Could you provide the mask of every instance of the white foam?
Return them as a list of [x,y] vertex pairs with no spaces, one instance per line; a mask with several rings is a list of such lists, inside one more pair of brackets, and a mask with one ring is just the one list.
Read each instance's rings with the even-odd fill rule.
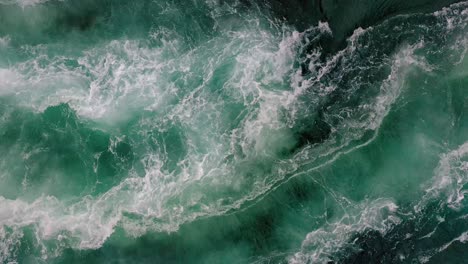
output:
[[[86,51],[78,58],[47,55],[47,47],[41,46],[27,48],[36,55],[31,60],[17,64],[3,73],[9,78],[1,79],[0,84],[10,91],[18,94],[18,100],[25,106],[41,112],[50,105],[66,102],[82,117],[99,120],[112,118],[114,114],[119,118],[132,111],[152,111],[154,115],[141,119],[137,125],[138,133],[143,136],[152,132],[170,129],[174,122],[184,130],[184,144],[188,152],[179,163],[177,171],[167,171],[164,167],[168,158],[164,144],[157,142],[160,149],[142,144],[141,163],[145,170],[144,176],[131,171],[127,178],[98,197],[85,197],[80,201],[72,203],[60,201],[56,197],[44,196],[32,201],[0,199],[0,222],[7,226],[18,228],[32,226],[36,232],[36,241],[49,241],[60,244],[57,248],[70,247],[84,249],[100,247],[113,232],[116,226],[120,225],[131,235],[138,235],[149,230],[164,231],[175,231],[180,224],[204,216],[221,214],[233,208],[237,208],[247,199],[253,199],[269,188],[275,179],[265,178],[263,174],[248,177],[236,172],[236,162],[226,162],[226,156],[233,155],[238,159],[249,161],[269,148],[268,141],[260,143],[264,129],[270,129],[281,139],[283,132],[274,131],[286,126],[280,122],[280,114],[269,115],[269,111],[278,112],[290,106],[298,95],[298,90],[287,91],[283,87],[287,85],[287,75],[291,74],[295,44],[301,37],[297,32],[285,33],[284,39],[257,28],[248,28],[240,32],[227,32],[222,36],[186,52],[174,54],[176,41],[163,41],[160,47],[148,47],[144,41],[117,40]],[[224,127],[225,120],[219,115],[228,102],[244,103],[250,113],[240,120],[239,134],[232,133]],[[225,59],[236,58],[229,80],[222,87],[229,98],[221,100],[212,95],[211,84],[215,71],[225,63]],[[247,157],[236,156],[233,146],[241,144]],[[78,62],[79,67],[73,68],[65,66],[69,60]],[[47,258],[58,253],[49,251],[47,247],[43,257]],[[233,196],[229,199],[225,197],[225,190],[230,190]],[[279,172],[267,177],[283,177],[284,173]],[[191,83],[199,84],[192,88]]]
[[0,226],[0,263],[16,263],[17,252],[20,245],[20,241],[23,236],[23,234],[20,230],[16,229],[8,229],[4,226]]
[[384,234],[393,226],[397,224],[401,221],[395,214],[396,210],[398,209],[397,205],[390,200],[384,199],[378,199],[374,201],[366,201],[359,204],[353,205],[349,208],[345,208],[345,215],[341,218],[314,231],[308,234],[302,243],[301,250],[289,258],[289,263],[327,263],[332,260],[330,257],[343,248],[347,241],[352,238],[352,235],[371,230],[374,230]]
[[[1,4],[6,5],[14,5],[12,4],[18,5],[24,8],[25,7],[33,6],[39,4],[45,3],[46,2],[50,0],[0,0],[0,6]],[[64,0],[59,0],[62,1]]]
[[[320,79],[331,71],[338,61],[354,55],[358,39],[365,31],[357,31],[351,39],[351,45],[321,67],[314,79],[304,80],[293,68],[295,52],[303,34],[288,29],[280,37],[258,27],[258,21],[252,20],[245,30],[234,32],[229,30],[191,50],[185,50],[179,36],[163,28],[154,29],[150,36],[162,43],[157,47],[150,47],[145,41],[131,40],[115,40],[85,51],[79,57],[49,56],[45,46],[28,47],[33,58],[0,72],[0,90],[17,94],[24,106],[41,111],[52,105],[67,102],[81,117],[109,122],[123,122],[135,111],[149,111],[155,115],[139,120],[137,125],[138,133],[150,140],[152,131],[167,131],[174,123],[184,130],[184,145],[188,152],[177,165],[180,171],[169,171],[164,168],[168,158],[165,146],[155,150],[153,146],[140,145],[144,152],[140,154],[144,175],[131,171],[127,178],[98,197],[85,197],[80,201],[71,204],[48,196],[38,197],[34,202],[0,198],[0,223],[13,228],[34,227],[38,241],[53,240],[63,246],[84,249],[99,248],[120,224],[130,235],[139,235],[149,230],[174,231],[182,224],[202,216],[218,215],[241,206],[244,202],[256,199],[297,168],[300,162],[322,156],[329,158],[344,152],[351,141],[361,139],[365,131],[377,129],[400,93],[405,75],[411,67],[426,68],[426,64],[413,54],[422,44],[408,46],[394,57],[391,73],[380,89],[380,93],[355,109],[346,109],[338,114],[343,121],[336,127],[330,141],[317,148],[310,148],[298,154],[295,159],[273,165],[268,174],[243,175],[238,169],[248,162],[275,157],[270,146],[282,141],[288,142],[297,112],[306,109],[297,99],[308,89],[319,84]],[[378,200],[353,206],[345,217],[326,227],[311,233],[303,243],[303,250],[292,258],[291,262],[307,259],[323,259],[353,233],[369,228],[383,232],[399,220],[393,215],[396,205],[388,200]],[[246,110],[238,116],[238,126],[231,131],[222,114],[228,102],[243,105]],[[227,81],[220,87],[211,87],[216,71],[230,63],[234,65]],[[327,87],[318,93],[317,98],[330,94],[334,88]],[[79,66],[74,68],[66,66],[68,61],[77,62]],[[336,143],[335,134],[341,134],[345,139]],[[45,251],[44,258],[57,254]],[[320,24],[321,31],[327,31],[327,26]],[[226,98],[216,95],[220,89]],[[233,195],[225,198],[226,189]],[[315,246],[319,251],[308,250]]]
[[436,251],[441,252],[445,250],[455,242],[457,242],[466,243],[468,240],[468,232],[464,232],[458,237],[452,240],[441,247]]
[[[332,255],[343,248],[352,235],[367,230],[375,230],[385,234],[392,226],[397,224],[401,221],[394,213],[398,207],[390,200],[379,199],[366,206],[358,205],[354,207],[354,218],[350,219],[347,212],[343,218],[309,233],[302,243],[301,250],[289,258],[289,263],[327,263]],[[343,120],[350,120],[343,122],[343,126],[335,129],[339,130],[349,128],[345,135],[349,136],[348,141],[354,140],[362,137],[362,133],[368,129],[373,130],[378,130],[384,118],[388,113],[392,104],[396,101],[404,86],[405,76],[415,68],[428,72],[432,71],[433,67],[426,62],[424,58],[416,55],[416,51],[424,47],[425,42],[420,42],[414,45],[404,47],[394,56],[391,66],[391,71],[387,79],[382,84],[380,94],[371,101],[358,107],[355,112],[346,112],[346,116],[343,116]],[[468,166],[462,159],[466,159],[468,145],[466,143],[457,150],[444,155],[439,166],[435,183],[423,200],[427,201],[429,197],[439,196],[441,192],[448,191],[447,201],[450,207],[459,207],[467,191],[461,190],[466,182]],[[349,58],[349,53],[356,51],[357,40],[367,31],[374,30],[369,28],[365,30],[360,29],[356,30],[349,40],[351,45],[346,49],[340,52],[322,68],[322,72],[318,73],[319,78],[332,68],[336,62],[343,58]],[[390,214],[378,214],[383,207],[389,210]],[[416,213],[422,209],[422,204],[416,209]],[[325,143],[326,148],[337,151]],[[352,118],[358,114],[361,118]],[[358,111],[363,109],[368,110],[364,112]],[[342,143],[341,148],[348,144]],[[463,235],[459,239],[466,239]],[[389,218],[382,218],[383,215]],[[452,187],[447,189],[448,185]]]
[[17,87],[17,85],[21,80],[21,75],[16,72],[16,71],[8,69],[2,68],[0,68],[0,95],[12,94],[16,91],[11,87]]
[[463,187],[468,181],[468,142],[466,142],[457,149],[443,155],[442,155],[435,173],[435,176],[432,180],[421,203],[416,206],[416,210],[419,211],[423,208],[425,204],[435,198],[437,199],[443,195],[445,197],[447,205],[455,209],[461,207],[466,195],[468,191]]
[[[369,129],[375,130],[379,128],[381,123],[388,112],[391,106],[399,96],[404,85],[405,77],[410,71],[416,68],[429,72],[432,71],[432,67],[426,62],[424,58],[415,55],[415,51],[425,46],[423,41],[418,43],[404,48],[395,56],[392,64],[391,71],[381,87],[381,94],[377,96],[371,107],[373,111],[369,113],[369,116],[366,122]],[[365,108],[370,106],[362,106]]]
[[0,48],[9,46],[11,39],[9,36],[3,36],[5,37],[0,37]]
[[[363,98],[358,105],[351,107],[345,105],[341,105],[334,111],[326,112],[326,121],[335,124],[330,135],[332,139],[312,148],[306,148],[298,155],[305,156],[311,165],[320,160],[319,166],[335,159],[342,154],[365,145],[374,139],[372,136],[366,139],[363,138],[367,131],[375,131],[374,135],[376,134],[382,122],[399,96],[404,86],[404,82],[408,73],[415,69],[430,71],[433,69],[426,63],[424,58],[415,55],[415,51],[424,47],[424,42],[402,47],[400,51],[396,53],[390,61],[391,71],[387,77],[380,86],[378,95],[368,98]],[[356,50],[362,49],[367,47],[361,47],[357,40],[367,32],[372,31],[372,27],[365,30],[356,30],[354,35],[350,37],[349,44],[347,48],[339,52],[319,68],[317,75],[304,82],[308,87],[320,87],[317,93],[317,97],[326,96],[334,91],[334,89],[321,89],[320,79],[325,77],[337,67],[343,67],[342,64],[353,67],[355,62],[352,59],[355,55]],[[352,87],[348,94],[357,93],[361,87],[359,86]],[[352,142],[362,140],[366,143],[361,143],[354,147]],[[334,139],[339,137],[339,141]],[[317,167],[313,165],[313,170]]]

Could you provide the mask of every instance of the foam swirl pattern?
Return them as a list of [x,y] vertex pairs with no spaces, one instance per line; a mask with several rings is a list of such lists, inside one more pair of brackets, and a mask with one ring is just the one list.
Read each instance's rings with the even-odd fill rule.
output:
[[[395,16],[389,16],[390,4],[380,6],[383,13],[350,29],[342,21],[334,19],[332,6],[325,1],[316,20],[305,27],[289,17],[281,17],[275,1],[145,1],[84,1],[0,0],[0,263],[99,263],[103,262],[156,263],[404,263],[448,261],[455,264],[467,256],[462,250],[468,240],[466,200],[468,175],[468,78],[468,4],[464,2],[440,8],[449,2],[435,5],[436,11],[407,9]],[[307,5],[292,1],[304,12],[318,3]]]

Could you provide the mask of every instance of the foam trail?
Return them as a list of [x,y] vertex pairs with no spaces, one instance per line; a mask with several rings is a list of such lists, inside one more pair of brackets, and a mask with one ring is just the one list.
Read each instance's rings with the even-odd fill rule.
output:
[[[468,154],[468,141],[457,149],[442,155],[439,164],[431,181],[431,186],[426,193],[411,211],[398,211],[398,205],[390,200],[380,199],[370,202],[353,205],[345,209],[344,216],[330,224],[309,233],[302,243],[301,250],[290,257],[289,263],[324,263],[334,260],[334,256],[348,246],[355,246],[352,241],[353,235],[360,234],[370,231],[377,231],[384,237],[387,232],[393,228],[397,228],[403,221],[408,221],[405,217],[410,216],[420,219],[424,217],[423,212],[430,203],[444,197],[445,199],[441,206],[450,208],[457,211],[462,209],[465,193],[463,189],[468,179]],[[419,255],[418,260],[425,264],[435,255],[441,253],[457,241],[463,243],[467,241],[466,231],[437,249],[427,249]],[[432,236],[439,227],[438,223],[434,230],[420,239]],[[413,237],[412,233],[406,233],[407,238]],[[445,219],[439,219],[441,224]]]
[[[295,120],[294,113],[298,112],[296,103],[307,86],[293,85],[294,89],[290,91],[265,90],[262,86],[284,83],[283,79],[269,79],[271,67],[284,75],[291,74],[295,46],[301,35],[294,32],[284,38],[274,52],[266,51],[252,35],[235,35],[233,41],[247,37],[255,44],[238,55],[233,74],[224,86],[232,100],[245,105],[250,112],[240,120],[240,126],[228,134],[209,134],[209,138],[199,138],[204,131],[197,131],[206,117],[218,112],[223,102],[212,101],[205,90],[209,88],[208,83],[217,64],[218,56],[213,58],[203,72],[206,78],[199,87],[183,96],[176,106],[167,105],[167,114],[161,119],[150,118],[140,122],[140,132],[161,128],[175,121],[192,130],[185,133],[189,139],[187,156],[179,164],[181,171],[164,171],[166,150],[144,154],[141,161],[145,169],[143,177],[138,177],[133,171],[128,177],[99,197],[86,197],[78,203],[66,204],[53,197],[44,196],[31,203],[20,200],[1,200],[2,222],[10,226],[22,227],[35,225],[37,240],[60,240],[72,247],[81,249],[100,248],[118,225],[122,225],[130,234],[139,235],[151,230],[162,231],[176,231],[179,225],[202,216],[217,215],[241,206],[245,201],[254,199],[267,191],[278,181],[284,179],[287,172],[296,169],[297,159],[272,167],[273,173],[268,172],[269,178],[262,172],[253,178],[241,177],[237,163],[226,163],[224,157],[217,154],[231,152],[236,162],[243,164],[245,159],[274,157],[276,150],[267,148],[272,141],[288,139],[288,125],[281,120],[281,113],[289,111],[291,120]],[[45,68],[40,67],[34,62],[27,61],[18,67],[18,71],[33,71],[32,78],[21,77],[19,87],[34,83],[40,93],[45,94],[43,89],[51,89],[50,84],[57,84],[57,73],[61,74],[61,79],[83,89],[88,84],[90,89],[88,94],[63,92],[59,90],[49,94],[46,101],[37,104],[39,112],[51,104],[67,102],[83,116],[99,119],[112,113],[127,100],[141,93],[154,95],[156,100],[166,93],[169,99],[173,94],[171,89],[155,90],[162,86],[173,87],[170,83],[165,84],[164,71],[178,65],[188,65],[170,61],[166,64],[161,64],[163,50],[152,51],[145,48],[138,48],[137,43],[130,41],[113,41],[102,49],[88,51],[77,61],[87,70],[78,72],[63,68],[59,58]],[[382,89],[382,98],[378,97],[373,105],[365,111],[381,113],[370,118],[379,123],[391,103],[398,94],[391,89]],[[226,202],[223,192],[207,195],[204,189],[210,186],[228,190],[236,195]],[[141,107],[157,111],[162,108],[157,101],[142,99],[138,103]],[[187,63],[205,54],[202,48],[199,55],[196,50],[181,58]],[[369,122],[365,121],[354,130],[359,134],[347,140],[359,138]],[[113,53],[124,53],[130,63],[121,60]],[[218,51],[220,55],[233,49],[229,47]],[[395,70],[405,67],[396,60]],[[208,151],[200,151],[202,145],[211,147]],[[104,50],[108,51],[101,57],[96,55]],[[127,218],[127,214],[135,214],[137,218]],[[258,73],[266,77],[257,80]],[[193,193],[186,198],[182,193]],[[352,56],[354,50],[349,50],[348,56]],[[133,80],[142,80],[136,86]],[[24,94],[31,91],[18,89]],[[253,57],[262,63],[254,63]],[[334,146],[339,150],[341,142]],[[152,70],[146,74],[146,68]],[[203,182],[200,189],[198,182]]]
[[374,201],[368,201],[351,206],[351,208],[347,208],[344,216],[336,221],[312,232],[307,235],[301,246],[301,251],[296,253],[289,259],[289,263],[326,263],[333,260],[333,257],[345,244],[353,242],[348,242],[352,235],[370,230],[374,230],[384,234],[391,227],[400,223],[400,219],[396,214],[398,207],[395,203],[390,200],[384,199],[378,199]]
[[[468,175],[468,165],[466,161],[468,148],[467,142],[455,150],[443,155],[435,172],[431,187],[427,189],[426,193],[416,205],[412,211],[398,211],[398,205],[390,200],[377,199],[372,206],[367,207],[360,204],[351,206],[359,217],[355,219],[349,219],[349,212],[345,209],[344,217],[314,231],[309,233],[302,243],[301,250],[289,258],[289,263],[325,263],[335,260],[336,254],[348,246],[355,246],[351,240],[354,235],[367,232],[372,230],[377,231],[384,237],[391,229],[398,226],[404,220],[403,216],[414,216],[418,217],[430,202],[445,197],[443,205],[457,210],[461,210],[466,193],[465,186]],[[388,107],[379,108],[379,105],[393,104],[405,85],[404,81],[406,76],[414,66],[429,73],[435,69],[423,58],[413,55],[420,49],[424,49],[426,43],[421,42],[413,46],[402,50],[395,57],[391,73],[381,88],[388,92],[376,97],[375,116],[386,115]],[[458,12],[448,8],[433,15],[446,21],[445,25],[450,32],[460,29],[453,26],[455,24],[459,26],[465,24],[466,16],[457,17],[457,22],[445,16]],[[431,251],[419,260],[425,262],[442,249],[446,248],[456,241],[465,242],[465,232],[459,237],[454,239],[436,252]],[[464,36],[454,41],[453,48],[462,52],[452,61],[456,64],[460,57],[464,57],[464,47],[462,43],[467,43]],[[383,118],[377,118],[374,123],[372,113],[370,118],[364,123],[372,129],[378,129]],[[385,207],[390,213],[383,214],[388,218],[382,219],[380,215],[374,213]],[[363,30],[356,30],[354,37],[363,34]],[[366,217],[369,211],[374,212],[370,218]],[[349,40],[353,41],[353,35]],[[387,201],[381,205],[381,201]],[[354,123],[356,119],[351,119]]]
[[[200,218],[236,212],[250,202],[255,202],[288,180],[334,162],[341,156],[372,143],[384,120],[405,90],[407,77],[415,72],[436,73],[431,41],[426,39],[427,35],[438,37],[431,28],[417,27],[420,32],[402,22],[391,27],[385,24],[366,29],[358,28],[349,39],[346,47],[336,54],[327,56],[319,46],[308,52],[309,44],[333,34],[326,22],[300,33],[288,26],[268,20],[256,13],[242,13],[233,7],[209,0],[210,15],[202,17],[208,25],[199,32],[194,19],[193,35],[165,24],[163,19],[149,26],[148,32],[133,35],[129,24],[128,35],[66,48],[51,36],[29,42],[14,35],[0,39],[0,49],[14,50],[19,54],[14,62],[0,61],[10,67],[0,69],[0,95],[7,104],[0,118],[16,125],[16,130],[4,129],[15,145],[0,145],[9,150],[0,169],[11,172],[13,177],[1,175],[0,179],[6,182],[18,174],[22,180],[17,196],[0,198],[0,262],[14,261],[25,230],[32,230],[34,242],[43,260],[52,260],[61,255],[64,249],[99,249],[120,228],[130,236],[139,236],[152,232],[175,232],[182,225]],[[390,198],[350,202],[344,213],[306,236],[299,251],[288,259],[292,263],[328,261],[357,233],[373,230],[383,234],[401,222],[398,204]],[[73,152],[51,143],[50,136],[59,135],[76,144],[78,152],[93,149],[92,158],[83,162],[93,168],[88,179],[92,188],[76,191],[80,195],[64,198],[48,194],[41,184],[49,179],[68,179],[67,170],[45,170],[56,165],[44,158],[36,161],[42,169],[37,174],[29,175],[28,157],[41,157],[41,151],[57,149],[56,161]],[[468,147],[464,145],[443,157],[436,175],[442,175],[427,192],[427,199],[445,193],[449,205],[459,209],[466,193],[463,188],[467,166],[464,161]],[[437,19],[435,29],[446,28],[451,36],[465,26],[466,16],[449,8],[428,17]],[[119,25],[103,25],[110,17],[96,18],[97,28],[60,32],[67,42]],[[318,142],[299,144],[298,135],[315,132],[317,122],[329,126],[329,133]],[[399,45],[383,40],[388,26],[393,33],[422,36]],[[185,13],[175,3],[168,3],[154,19],[179,14],[191,17],[193,9]],[[101,130],[104,138],[97,146],[88,147],[85,128]],[[110,183],[102,188],[99,169],[111,171]],[[54,113],[53,109],[65,110],[66,121],[59,120],[62,113]],[[463,49],[466,37],[459,40],[455,50]],[[34,124],[38,120],[46,123],[50,130]],[[302,51],[310,56],[305,59],[297,55]],[[113,166],[105,167],[105,157]]]
[[[133,170],[128,177],[99,197],[86,197],[77,203],[65,203],[52,196],[42,196],[31,203],[21,200],[1,199],[1,221],[9,226],[25,227],[33,224],[36,231],[37,240],[59,240],[75,248],[99,248],[113,232],[118,223],[122,224],[130,234],[141,234],[148,230],[173,231],[181,224],[201,216],[220,214],[241,204],[245,190],[239,186],[246,184],[235,178],[233,165],[225,162],[225,157],[217,154],[229,152],[231,144],[243,144],[244,152],[261,152],[267,145],[259,146],[257,142],[262,136],[253,131],[261,131],[263,127],[275,124],[271,129],[276,129],[282,124],[275,120],[278,116],[249,114],[242,122],[249,125],[241,126],[242,137],[230,143],[231,134],[212,134],[205,138],[200,136],[205,130],[198,131],[201,121],[209,114],[218,112],[224,102],[214,101],[207,92],[212,73],[220,63],[219,59],[227,53],[240,54],[232,76],[225,84],[226,90],[232,90],[232,98],[259,112],[278,109],[287,104],[295,92],[262,91],[254,88],[257,74],[264,74],[267,78],[259,81],[267,83],[275,82],[281,84],[283,79],[267,80],[270,70],[289,74],[294,56],[294,44],[299,38],[298,34],[287,35],[276,49],[277,38],[261,31],[262,36],[255,38],[258,32],[246,31],[232,36],[227,40],[236,42],[240,39],[251,40],[251,48],[224,47],[225,36],[213,40],[205,46],[181,55],[180,60],[168,59],[163,55],[173,49],[174,42],[169,42],[162,48],[140,48],[142,43],[135,41],[113,41],[103,47],[85,51],[83,56],[76,60],[80,66],[77,70],[64,67],[69,58],[63,57],[53,57],[43,54],[33,60],[22,63],[5,73],[10,79],[2,79],[2,88],[21,95],[20,100],[40,113],[52,105],[67,102],[82,116],[93,119],[112,118],[113,113],[119,112],[118,124],[124,111],[129,99],[140,108],[154,112],[165,111],[166,115],[141,120],[138,133],[143,133],[147,131],[168,129],[174,121],[194,130],[186,132],[188,153],[178,165],[183,169],[176,171],[167,171],[164,167],[167,160],[167,149],[149,150],[144,146],[140,161],[145,169],[143,177],[139,177]],[[185,91],[183,87],[177,87],[167,79],[167,73],[176,68],[184,72],[186,68],[196,67],[195,62],[215,47],[215,52],[207,67],[201,69],[205,80],[193,91]],[[225,188],[237,180],[236,198],[226,204],[220,200],[223,196],[207,197],[196,186],[203,181],[209,187]],[[256,192],[263,191],[265,187],[257,183],[247,190],[249,196],[257,196]],[[176,95],[181,95],[180,103],[165,105]],[[253,64],[249,58],[253,53],[263,63]],[[130,220],[125,217],[129,214],[136,214],[140,220]],[[191,197],[184,198],[183,192],[194,193]],[[42,54],[42,46],[31,51]],[[213,119],[216,126],[225,120]],[[270,39],[269,46],[265,47],[265,37]],[[73,91],[60,89],[64,87],[73,87]],[[246,101],[247,97],[253,98],[254,102]],[[244,83],[240,88],[237,81]],[[27,89],[35,85],[35,90]]]
[[418,212],[425,204],[433,199],[439,199],[442,195],[445,199],[445,204],[454,209],[459,209],[463,206],[464,199],[467,192],[464,187],[468,180],[468,142],[466,142],[457,149],[443,155],[436,170],[436,177],[432,180],[431,187],[428,188],[422,202],[415,207]]
[[[438,165],[435,171],[435,175],[427,185],[430,187],[425,190],[425,193],[421,200],[415,205],[413,214],[417,216],[421,215],[428,206],[437,201],[443,201],[438,205],[438,210],[443,211],[446,207],[450,210],[462,212],[466,209],[466,205],[465,196],[467,192],[465,186],[468,181],[468,142],[466,142],[456,149],[442,155]],[[442,253],[456,242],[467,243],[467,230],[461,234],[438,248],[427,248],[418,256],[418,260],[422,263],[427,263],[436,255]],[[421,238],[431,238],[440,228],[438,223],[433,230],[433,231]],[[442,223],[447,220],[442,218],[438,221]]]

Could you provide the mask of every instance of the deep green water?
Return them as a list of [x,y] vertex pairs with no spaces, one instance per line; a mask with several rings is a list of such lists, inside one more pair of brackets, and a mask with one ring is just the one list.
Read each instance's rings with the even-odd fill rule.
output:
[[81,0],[0,0],[0,263],[464,263],[468,257],[468,165],[468,2],[447,5],[449,1],[434,1],[433,6],[414,6],[363,10],[363,4],[344,8],[325,3],[320,14],[308,10],[317,6],[300,5],[282,9],[278,2],[195,0]]

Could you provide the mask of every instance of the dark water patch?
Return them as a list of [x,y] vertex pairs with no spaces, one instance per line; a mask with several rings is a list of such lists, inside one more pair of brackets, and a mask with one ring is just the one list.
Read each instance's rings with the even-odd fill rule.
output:
[[468,230],[468,225],[466,221],[467,210],[456,211],[439,202],[433,202],[424,208],[424,210],[411,216],[384,234],[370,230],[353,236],[349,241],[352,246],[344,249],[339,255],[343,255],[342,259],[338,258],[332,263],[418,263],[422,262],[431,263],[436,263],[441,260],[445,263],[459,263],[465,254],[461,249],[465,241],[458,241],[457,239]]
[[[177,31],[178,35],[184,39],[184,43],[194,48],[195,44],[212,36],[211,32],[214,27],[214,19],[205,11],[209,7],[204,3],[178,1],[167,3],[161,3],[147,0],[141,1],[122,1],[106,0],[97,2],[88,0],[84,1],[60,1],[52,0],[39,5],[29,5],[25,6],[0,4],[0,36],[9,35],[12,39],[11,43],[15,46],[45,44],[43,43],[56,44],[67,42],[74,43],[75,48],[88,47],[109,39],[124,38],[134,39],[139,38],[148,38],[154,29],[163,28]],[[184,17],[192,21],[189,25],[178,17]],[[187,8],[178,8],[183,6]]]
[[459,0],[446,0],[440,1],[422,0],[412,1],[390,0],[378,0],[380,1],[368,0],[351,1],[323,0],[323,8],[331,28],[334,33],[334,40],[330,44],[334,47],[330,50],[336,50],[341,48],[344,40],[356,29],[360,27],[365,28],[382,22],[393,16],[401,14],[416,13],[433,12],[443,7],[453,3],[460,2]]

